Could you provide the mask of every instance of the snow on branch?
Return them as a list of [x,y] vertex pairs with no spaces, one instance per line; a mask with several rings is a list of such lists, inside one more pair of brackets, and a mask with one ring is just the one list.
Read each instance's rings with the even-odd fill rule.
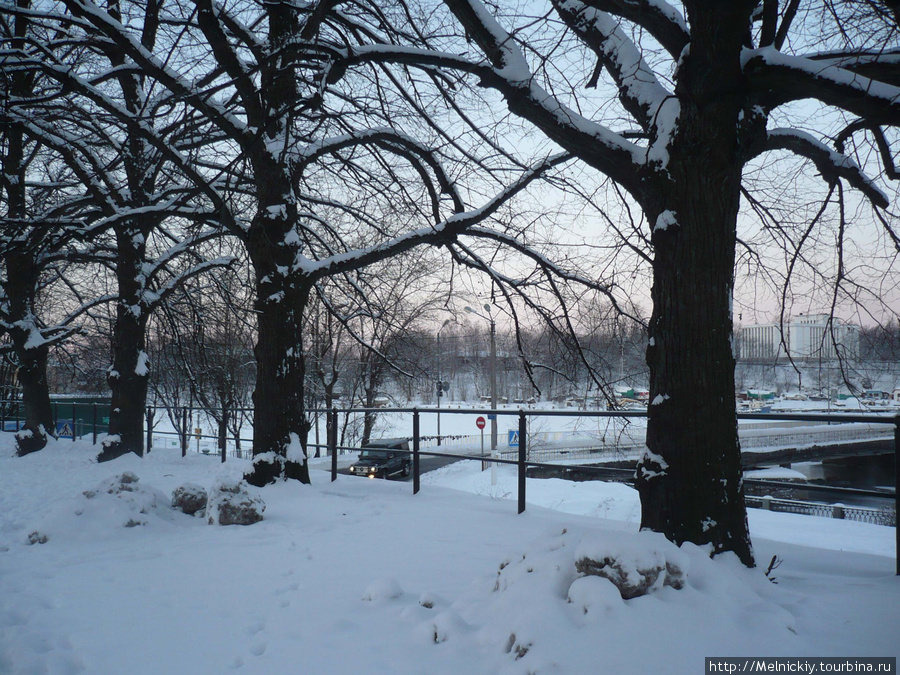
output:
[[548,170],[572,159],[572,154],[562,153],[547,158],[527,171],[515,182],[508,186],[486,204],[476,209],[454,214],[443,221],[434,225],[413,230],[371,246],[336,254],[324,259],[315,261],[307,259],[298,260],[298,271],[314,280],[358,269],[412,249],[420,245],[442,245],[450,243],[460,234],[491,216],[502,206]]
[[145,289],[142,294],[141,300],[143,305],[151,310],[161,305],[173,293],[183,288],[186,281],[210,270],[230,266],[236,259],[231,256],[224,256],[219,258],[203,261],[169,280],[161,287],[155,290]]
[[690,36],[687,24],[682,14],[674,7],[663,0],[582,0],[583,4],[622,18],[639,26],[651,34],[674,59],[678,59],[689,42]]
[[[504,95],[511,110],[534,123],[564,148],[578,154],[587,152],[589,147],[593,146],[594,161],[603,164],[601,169],[616,180],[632,177],[623,175],[643,163],[643,151],[603,125],[587,119],[569,108],[537,84],[523,53],[514,39],[499,23],[479,0],[448,0],[447,5],[480,47],[493,67],[493,74],[497,81],[483,81],[489,86],[496,88]],[[609,159],[625,164],[619,167],[609,165]]]
[[19,115],[12,111],[8,111],[7,118],[16,120],[31,138],[55,150],[63,156],[67,165],[81,181],[82,184],[95,200],[95,204],[105,213],[112,213],[116,207],[105,168],[82,142],[79,138],[64,132],[56,125],[49,123],[45,124],[38,116],[30,115],[26,109]]
[[[412,163],[418,166],[417,158],[425,162],[434,174],[440,189],[440,193],[450,196],[457,211],[463,210],[463,203],[454,182],[448,176],[436,158],[432,149],[413,138],[389,128],[374,128],[322,139],[308,145],[299,151],[299,156],[303,159],[297,164],[298,178],[308,164],[325,155],[337,153],[341,150],[360,145],[376,145],[393,153],[404,157]],[[439,218],[436,200],[433,209],[437,221]]]
[[331,68],[330,77],[337,80],[351,66],[364,63],[391,63],[429,70],[436,67],[467,73],[478,77],[481,86],[493,89],[502,95],[511,111],[541,129],[551,140],[635,193],[641,190],[640,171],[646,160],[647,151],[601,123],[589,119],[568,106],[538,84],[515,41],[477,0],[448,0],[448,5],[486,55],[486,61],[471,61],[455,54],[424,49],[381,44],[345,48],[343,63],[337,63]]
[[680,105],[671,92],[661,85],[651,67],[647,64],[638,48],[622,29],[618,22],[605,12],[595,10],[579,0],[554,0],[554,5],[563,20],[587,46],[593,50],[616,82],[623,107],[631,113],[645,131],[653,131],[653,140],[648,151],[648,160],[660,163],[664,168],[668,159],[668,145],[676,126]]
[[876,51],[844,52],[807,54],[806,57],[821,63],[842,68],[888,84],[900,86],[900,50],[895,49],[891,51],[880,50]]
[[[38,63],[44,73],[59,82],[65,88],[75,92],[96,104],[133,132],[137,133],[191,180],[193,185],[210,200],[217,216],[223,226],[236,232],[242,229],[216,187],[216,180],[204,172],[158,131],[86,79],[77,75],[68,65],[55,63],[53,58]],[[99,164],[90,148],[85,146],[81,139],[64,131],[58,126],[45,124],[38,118],[30,115],[26,107],[21,113],[16,113],[13,107],[5,113],[13,117],[37,140],[53,148],[65,157],[68,165],[79,177],[95,198],[108,217],[117,212],[112,179],[101,181],[108,172]]]
[[81,18],[113,43],[133,60],[143,73],[151,76],[165,86],[175,97],[188,103],[202,113],[206,118],[211,120],[230,137],[245,141],[253,136],[253,132],[244,121],[233,115],[224,107],[216,103],[212,97],[204,95],[189,81],[167,66],[166,54],[158,57],[143,46],[139,40],[132,36],[130,30],[91,0],[65,0],[65,4],[74,16]]
[[807,158],[814,163],[825,180],[831,184],[843,179],[863,193],[872,203],[881,208],[887,208],[890,200],[861,169],[852,159],[834,150],[809,134],[793,129],[772,129],[767,131],[767,137],[764,150],[787,150]]
[[[80,331],[80,327],[73,325],[75,321],[84,314],[95,307],[116,300],[118,296],[106,294],[96,297],[83,303],[53,325],[47,326],[41,326],[33,313],[29,311],[25,317],[16,321],[12,321],[6,312],[7,308],[0,301],[0,332],[9,331],[14,329],[23,330],[28,336],[24,344],[24,349],[33,349],[52,346],[64,341]],[[13,349],[13,344],[8,344],[0,348],[0,353]]]
[[[186,237],[173,233],[164,233],[176,242],[166,250],[159,253],[153,261],[147,261],[146,278],[148,282],[154,280],[159,274],[178,258],[185,256],[190,256],[194,257],[201,272],[216,267],[227,267],[234,262],[234,256],[224,256],[209,260],[202,259],[197,252],[201,245],[221,237],[221,232],[215,229]],[[190,268],[185,273],[193,276],[197,273]]]
[[789,102],[805,99],[814,99],[826,104],[848,111],[866,119],[871,123],[900,126],[900,88],[833,65],[828,61],[823,62],[808,58],[784,54],[771,47],[760,49],[745,49],[742,58],[749,86],[770,109]]

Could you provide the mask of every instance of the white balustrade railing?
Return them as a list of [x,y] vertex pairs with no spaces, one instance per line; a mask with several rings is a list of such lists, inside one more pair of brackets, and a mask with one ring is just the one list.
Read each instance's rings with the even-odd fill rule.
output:
[[[782,421],[739,426],[739,435],[742,451],[767,451],[782,448],[798,448],[889,439],[893,437],[893,428],[883,424],[849,424]],[[644,428],[640,425],[630,425],[626,428],[608,429],[604,432],[564,431],[533,431],[528,440],[529,460],[534,461],[546,461],[562,459],[637,459],[644,450]],[[481,434],[442,437],[442,447],[454,448],[459,451],[476,455],[480,454]],[[503,456],[517,452],[516,446],[510,446],[505,435],[500,440],[498,450]],[[420,444],[422,448],[433,449],[437,447],[436,438]]]

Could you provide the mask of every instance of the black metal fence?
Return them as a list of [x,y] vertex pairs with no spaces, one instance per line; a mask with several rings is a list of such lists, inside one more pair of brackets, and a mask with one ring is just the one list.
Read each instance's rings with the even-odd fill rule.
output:
[[[524,512],[526,503],[526,478],[529,468],[572,469],[601,473],[634,474],[633,470],[598,467],[565,465],[528,461],[527,416],[570,416],[640,418],[646,417],[646,411],[546,411],[526,410],[512,411],[468,409],[464,410],[444,409],[443,414],[514,415],[518,417],[518,446],[516,459],[490,458],[490,462],[517,466],[517,491],[518,513]],[[894,428],[894,451],[895,489],[891,491],[870,490],[803,485],[804,489],[819,489],[851,495],[894,499],[893,522],[896,532],[896,574],[900,576],[900,529],[897,525],[898,497],[897,487],[900,483],[900,462],[897,458],[897,450],[900,446],[900,415],[857,414],[749,413],[738,413],[738,419],[885,424]],[[393,409],[392,412],[413,413],[412,434],[413,495],[420,491],[420,459],[421,455],[449,457],[464,460],[484,461],[482,457],[422,450],[420,446],[419,419],[422,410],[413,409]],[[889,524],[892,514],[885,512],[880,522],[865,509],[832,505],[829,515],[860,520]],[[760,506],[776,510],[789,510],[793,501],[793,513],[814,513],[814,507],[804,511],[794,500],[777,500],[770,498]],[[338,454],[335,439],[328,440],[331,459],[331,481],[337,480],[338,471]],[[745,484],[752,485],[785,487],[785,482],[745,479]],[[328,413],[334,416],[329,428],[336,429],[337,412],[366,412],[366,409],[335,409]],[[826,515],[825,504],[821,515]]]
[[[438,412],[447,415],[516,416],[518,425],[518,443],[514,459],[495,456],[488,458],[478,456],[422,449],[423,438],[420,432],[420,415],[438,413],[437,409],[399,408],[335,408],[328,410],[310,411],[328,416],[326,444],[309,445],[331,456],[331,481],[337,480],[338,456],[344,451],[357,451],[355,447],[338,446],[338,413],[404,413],[412,415],[411,443],[413,495],[420,491],[420,456],[436,456],[454,459],[483,461],[516,466],[518,514],[526,509],[526,479],[529,469],[578,471],[584,474],[593,474],[599,479],[626,479],[635,472],[631,469],[553,463],[530,461],[529,454],[528,417],[587,417],[625,419],[646,417],[646,411],[611,411],[443,409]],[[822,490],[866,497],[894,498],[893,513],[884,510],[821,504],[769,497],[747,496],[747,505],[772,510],[831,516],[889,525],[891,516],[897,533],[897,574],[900,575],[900,530],[897,526],[898,496],[896,486],[900,484],[900,463],[897,459],[897,450],[900,446],[900,415],[834,413],[737,413],[738,419],[879,424],[892,426],[894,434],[894,469],[895,487],[893,491],[869,490],[802,484],[804,490]],[[61,400],[54,403],[57,425],[70,410],[71,440],[90,433],[96,445],[98,435],[107,431],[108,404],[75,400]],[[158,409],[147,407],[147,452],[153,448],[154,434],[177,436],[183,456],[187,454],[190,440],[219,439],[216,435],[202,433],[199,427],[191,428],[194,412],[205,410],[183,407],[174,412],[182,431],[170,432],[154,431],[154,420]],[[17,432],[21,423],[17,401],[0,402],[0,429]],[[785,488],[786,482],[745,479],[747,485]],[[217,452],[223,462],[228,458],[224,445]],[[241,437],[250,447],[251,439]]]
[[[110,413],[109,399],[102,397],[66,397],[64,398],[52,398],[51,402],[57,438],[76,440],[90,434],[96,444],[99,434],[107,433]],[[21,429],[24,423],[24,414],[21,401],[17,399],[0,401],[0,430],[16,432]]]

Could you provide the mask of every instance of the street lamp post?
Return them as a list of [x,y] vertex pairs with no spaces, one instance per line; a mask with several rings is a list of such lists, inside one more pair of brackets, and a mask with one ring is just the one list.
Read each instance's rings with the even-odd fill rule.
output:
[[441,446],[440,410],[441,403],[441,399],[443,395],[444,385],[442,377],[442,355],[440,343],[440,336],[441,332],[452,320],[448,318],[443,323],[436,333],[437,363],[437,382],[436,386],[437,392],[437,445]]
[[[495,322],[489,313],[490,319],[491,384],[491,405],[493,412],[491,419],[491,448],[492,454],[496,453],[498,442],[498,424],[496,411],[498,406],[497,391],[497,365],[496,342],[496,333]],[[485,310],[490,312],[490,305],[485,304]]]
[[[484,309],[487,313],[487,317],[467,305],[464,310],[489,321],[490,327],[490,372],[491,406],[492,412],[490,416],[491,424],[491,456],[496,458],[498,436],[497,417],[497,389],[496,346],[496,331],[495,322],[492,316],[490,304],[485,304]],[[496,473],[495,464],[492,462],[492,484],[496,484]]]

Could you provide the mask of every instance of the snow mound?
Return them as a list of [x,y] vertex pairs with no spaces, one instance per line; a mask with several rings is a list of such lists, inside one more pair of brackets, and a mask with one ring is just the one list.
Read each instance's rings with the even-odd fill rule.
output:
[[568,601],[582,610],[585,615],[590,615],[591,619],[598,619],[607,616],[620,608],[623,604],[621,593],[611,580],[598,576],[585,576],[575,580],[570,587],[568,593]]
[[[747,569],[731,554],[711,560],[706,549],[688,544],[679,548],[657,533],[565,529],[558,533],[544,535],[524,551],[502,560],[493,579],[476,581],[470,594],[450,602],[445,609],[426,609],[433,603],[413,603],[400,615],[412,623],[411,631],[418,640],[442,646],[456,644],[459,649],[483,649],[502,665],[497,672],[556,672],[559,643],[596,648],[596,644],[623,639],[660,619],[675,625],[699,625],[725,636],[738,632],[758,633],[761,639],[775,632],[789,642],[795,634],[795,617],[778,603],[791,604],[760,570]],[[580,572],[584,560],[609,561],[610,575]],[[620,588],[621,582],[642,588],[642,595],[627,598]]]
[[128,527],[144,526],[149,524],[153,518],[171,522],[175,520],[175,513],[169,505],[169,500],[164,493],[151,486],[139,485],[140,478],[135,474],[127,471],[102,481],[95,489],[83,492],[84,501],[81,509],[76,511],[77,516],[95,516],[102,520],[107,520],[112,525]]
[[[582,542],[576,552],[575,569],[582,574],[598,576],[608,579],[619,591],[623,599],[632,599],[655,591],[665,586],[681,590],[684,586],[689,559],[673,544],[657,533],[642,532],[635,536],[628,536],[593,538]],[[648,537],[652,537],[653,543],[647,544]]]
[[126,471],[103,480],[92,489],[86,490],[78,497],[63,501],[44,521],[38,528],[29,528],[26,544],[40,544],[61,540],[87,540],[112,536],[121,528],[139,528],[158,523],[172,524],[180,514],[169,507],[169,498],[161,491],[151,486],[141,485],[139,477],[134,472]]
[[250,494],[247,482],[231,478],[223,477],[216,480],[210,494],[208,504],[208,524],[229,525],[249,525],[263,520],[263,516],[266,506],[262,498],[255,494]]
[[368,602],[379,602],[393,600],[399,598],[403,593],[401,586],[395,578],[387,577],[372,582],[366,589],[361,600]]
[[431,642],[436,645],[444,643],[453,638],[458,640],[460,636],[469,637],[473,631],[472,626],[467,623],[457,611],[450,609],[438,613],[420,624],[417,631],[424,642]]

